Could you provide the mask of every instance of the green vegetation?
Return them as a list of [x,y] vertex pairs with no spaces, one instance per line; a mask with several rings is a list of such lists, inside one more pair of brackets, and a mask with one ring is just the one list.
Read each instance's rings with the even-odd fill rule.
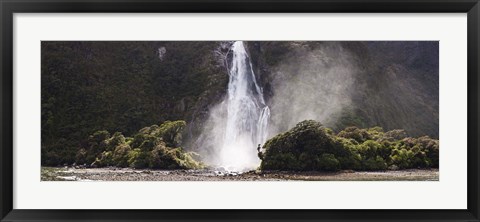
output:
[[88,139],[87,145],[78,151],[76,157],[76,163],[80,165],[86,164],[92,167],[104,167],[108,166],[140,168],[167,169],[198,169],[205,166],[195,158],[199,156],[192,152],[186,152],[180,147],[182,142],[182,132],[186,125],[184,121],[167,121],[159,126],[155,125],[141,129],[133,138],[124,137],[119,131],[111,135],[106,131],[98,131],[92,134]]
[[307,120],[299,123],[292,129],[284,133],[278,135],[267,141],[263,147],[264,151],[261,155],[262,159],[260,169],[265,170],[323,171],[352,170],[364,170],[371,171],[376,170],[422,168],[439,168],[439,141],[426,136],[417,138],[411,138],[402,130],[394,130],[385,132],[379,127],[364,129],[353,127],[348,127],[337,134],[313,120]]
[[[126,136],[134,135],[140,128],[170,120],[184,120],[194,124],[193,119],[207,106],[218,100],[217,96],[222,94],[228,81],[224,68],[218,65],[214,52],[218,47],[218,43],[201,41],[191,42],[169,42],[95,41],[41,41],[41,122],[42,166],[50,166],[69,165],[75,162],[79,147],[85,147],[87,138],[94,132],[105,130],[112,132],[121,132]],[[199,133],[195,125],[191,125],[189,131],[189,136],[194,136]],[[159,49],[166,49],[161,59],[158,53]]]

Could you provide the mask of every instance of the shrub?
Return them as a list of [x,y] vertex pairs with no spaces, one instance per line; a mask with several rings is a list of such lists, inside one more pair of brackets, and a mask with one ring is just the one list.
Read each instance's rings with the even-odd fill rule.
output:
[[100,156],[96,158],[96,159],[91,165],[91,166],[96,167],[102,167],[109,166],[113,165],[112,156],[112,151],[103,151]]
[[374,157],[370,157],[363,161],[362,166],[364,170],[376,170],[374,171],[381,170],[385,170],[387,169],[387,165],[385,161],[382,157],[378,156]]
[[371,139],[371,137],[369,133],[365,130],[364,129],[360,129],[357,127],[351,126],[353,127],[348,127],[343,130],[337,134],[337,136],[350,139],[354,139],[356,141],[360,143],[362,143],[367,140]]
[[129,167],[136,168],[146,168],[148,165],[148,156],[146,152],[142,152],[142,150],[138,148],[137,148],[128,152],[127,156],[128,160],[128,163]]
[[404,162],[400,165],[397,165],[401,168],[418,168],[439,167],[439,156],[438,141],[430,138],[426,136],[418,138],[407,137],[399,141],[396,146],[396,151],[392,152],[391,158],[393,163]]
[[106,151],[107,150],[112,151],[118,146],[126,143],[126,140],[124,136],[120,132],[116,132],[108,139],[106,139],[107,147]]
[[124,143],[125,144],[119,144],[115,149],[113,152],[112,161],[113,161],[113,165],[120,167],[127,167],[129,166],[129,162],[128,153],[132,150],[130,146],[128,144]]
[[439,141],[431,138],[427,136],[422,137],[418,138],[418,142],[423,145],[422,146],[423,150],[424,151],[429,164],[428,165],[429,167],[433,167],[438,168],[439,166]]
[[382,139],[390,141],[401,140],[407,137],[407,134],[405,130],[397,129],[396,130],[392,130],[385,133],[383,138]]
[[[340,167],[334,167],[329,164],[320,163],[321,160],[329,160],[330,162],[338,162],[334,155],[343,153],[343,150],[338,149],[337,143],[323,126],[318,122],[311,120],[307,120],[299,123],[291,130],[278,135],[266,142],[266,143],[263,147],[265,151],[260,168],[266,170],[330,170],[334,168],[336,169]],[[332,156],[323,156],[323,154],[329,154],[333,156],[333,158],[329,158]]]
[[336,171],[340,169],[340,163],[335,157],[333,154],[325,153],[320,156],[317,161],[317,165],[316,169],[318,170],[329,171]]
[[373,140],[368,140],[358,146],[359,153],[361,154],[364,159],[375,158],[377,155],[378,151],[382,149],[382,145],[379,143]]
[[413,152],[409,150],[403,148],[401,149],[396,149],[392,151],[392,157],[391,155],[392,164],[393,164],[397,166],[401,169],[411,168],[412,167],[412,163],[411,163],[414,156]]
[[338,161],[339,160],[341,169],[346,169],[361,170],[362,168],[362,157],[359,151],[358,147],[358,143],[356,140],[343,138],[344,137],[336,137],[335,140],[338,148],[336,149],[343,152],[342,154],[337,156]]
[[141,150],[146,152],[150,151],[157,145],[162,141],[161,138],[146,134],[138,134],[134,137],[134,141],[132,143],[132,147],[141,149]]
[[261,169],[266,170],[292,170],[296,171],[298,170],[302,170],[300,163],[298,160],[293,154],[289,153],[278,153],[280,154],[270,156],[268,160],[269,161],[262,161],[261,165]]
[[172,147],[177,147],[182,145],[182,137],[183,131],[186,126],[186,122],[184,121],[165,121],[159,128],[158,136],[161,136],[166,145]]
[[109,139],[110,135],[108,131],[102,130],[101,131],[97,131],[90,135],[87,141],[87,145],[86,149],[87,153],[85,157],[85,163],[90,164],[94,162],[101,153],[105,150],[107,150],[108,144],[107,140]]
[[378,140],[382,137],[384,136],[384,132],[382,128],[377,126],[378,127],[374,127],[367,129],[367,133],[369,138],[373,140]]
[[152,136],[156,138],[160,138],[165,142],[167,146],[172,147],[177,147],[182,145],[182,137],[183,131],[186,125],[186,121],[167,121],[160,125],[161,126],[154,125],[147,127],[144,128],[139,131],[139,134],[145,136]]

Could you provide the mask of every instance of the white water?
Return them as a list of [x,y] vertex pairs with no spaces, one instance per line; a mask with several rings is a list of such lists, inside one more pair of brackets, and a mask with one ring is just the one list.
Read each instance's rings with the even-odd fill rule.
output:
[[229,169],[237,170],[250,169],[257,167],[260,161],[257,155],[257,149],[258,143],[262,145],[266,142],[268,122],[270,115],[269,107],[265,103],[262,89],[257,83],[255,74],[253,71],[251,62],[242,41],[237,41],[231,46],[232,60],[229,70],[229,78],[227,104],[227,118],[223,145],[220,151],[220,164]]

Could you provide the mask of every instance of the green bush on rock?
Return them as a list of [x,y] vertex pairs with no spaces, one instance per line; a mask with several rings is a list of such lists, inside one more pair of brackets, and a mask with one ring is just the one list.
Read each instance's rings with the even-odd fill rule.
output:
[[99,131],[92,134],[88,140],[87,147],[81,148],[76,155],[76,159],[77,164],[88,164],[93,167],[103,167],[108,166],[142,168],[167,169],[197,169],[205,167],[202,163],[195,159],[197,154],[184,151],[181,147],[183,130],[187,124],[183,121],[167,121],[159,126],[155,125],[141,129],[133,138],[125,137],[119,132],[114,133],[111,137],[107,131]]
[[404,130],[395,130],[384,132],[382,128],[378,127],[363,129],[356,127],[348,127],[336,134],[329,129],[324,127],[318,122],[311,120],[307,120],[299,123],[289,131],[279,134],[267,141],[263,147],[263,152],[258,156],[263,156],[260,169],[263,170],[321,171],[354,170],[378,170],[439,167],[439,141],[428,137],[409,138]]

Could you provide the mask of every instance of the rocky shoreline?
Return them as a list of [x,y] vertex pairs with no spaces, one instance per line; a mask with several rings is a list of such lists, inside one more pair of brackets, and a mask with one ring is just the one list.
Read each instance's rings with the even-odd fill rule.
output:
[[124,168],[86,168],[64,167],[42,167],[41,176],[41,181],[292,181],[296,180],[305,181],[439,181],[439,169],[416,169],[392,171],[351,171],[329,172],[296,172],[274,171],[249,171],[245,173],[214,170],[156,170]]

